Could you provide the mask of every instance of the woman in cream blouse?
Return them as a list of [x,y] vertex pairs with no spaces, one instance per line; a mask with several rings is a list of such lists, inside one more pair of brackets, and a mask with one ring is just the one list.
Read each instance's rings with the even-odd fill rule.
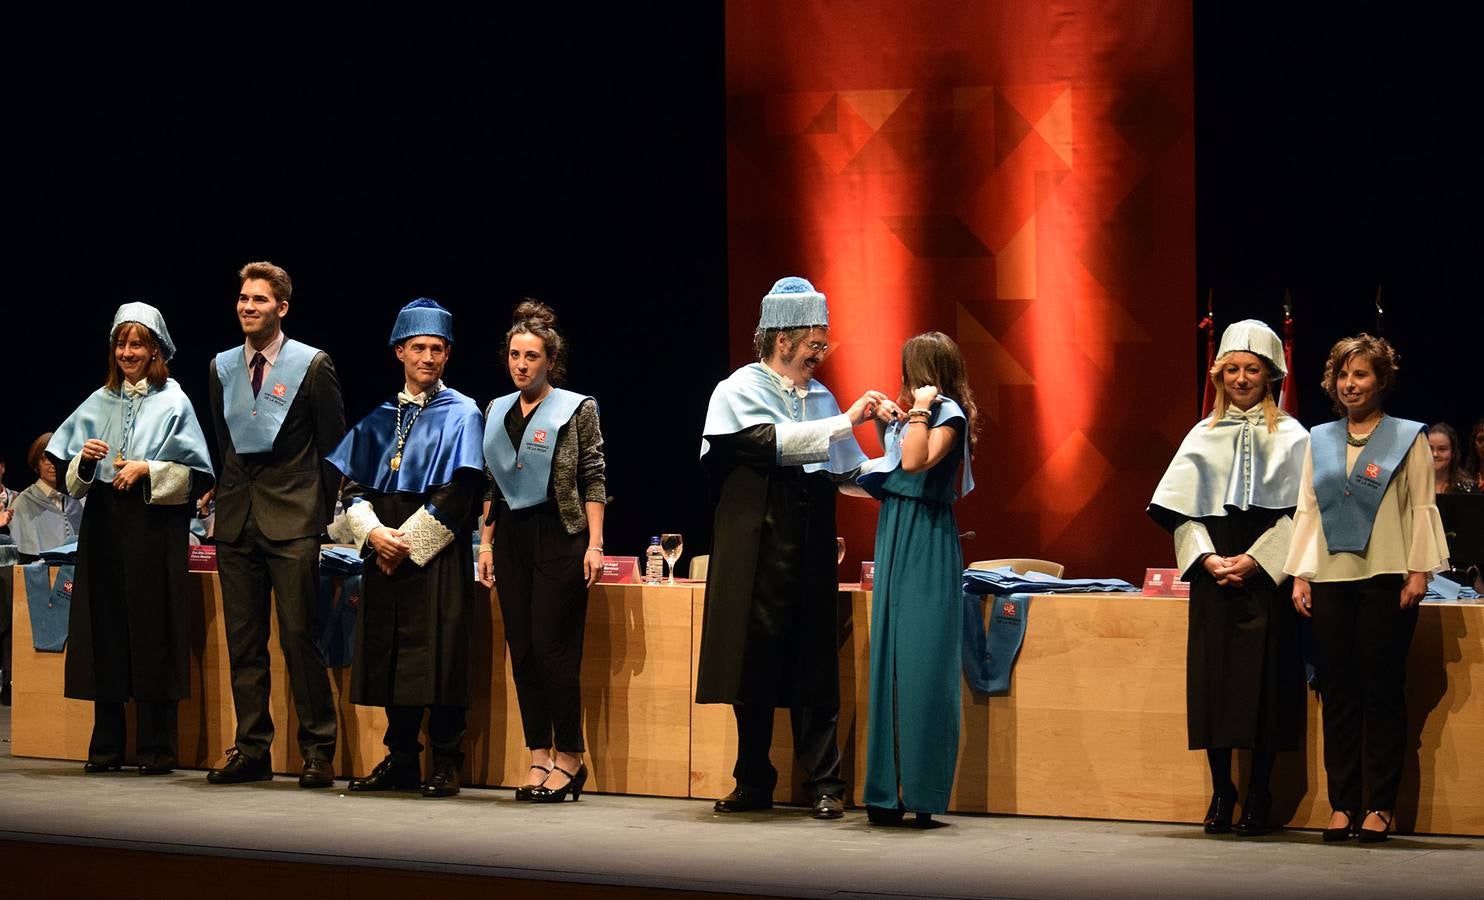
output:
[[1300,615],[1312,618],[1318,657],[1328,795],[1333,812],[1323,839],[1336,842],[1357,834],[1362,842],[1384,841],[1391,828],[1407,730],[1404,684],[1406,658],[1429,574],[1445,566],[1448,550],[1435,502],[1431,455],[1423,424],[1384,415],[1381,404],[1396,379],[1397,354],[1384,339],[1363,334],[1336,342],[1326,364],[1322,385],[1344,418],[1314,428],[1304,464],[1292,545],[1284,570],[1294,576],[1293,602]]

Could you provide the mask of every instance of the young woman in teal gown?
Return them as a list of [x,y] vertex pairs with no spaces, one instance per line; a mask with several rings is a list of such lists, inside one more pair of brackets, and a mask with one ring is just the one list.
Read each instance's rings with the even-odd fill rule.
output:
[[886,403],[877,418],[886,452],[883,463],[859,482],[881,501],[875,545],[875,586],[872,600],[870,690],[867,766],[864,797],[872,824],[898,824],[910,809],[921,825],[947,810],[958,751],[960,720],[959,652],[962,626],[960,610],[963,563],[953,503],[973,488],[969,466],[977,428],[977,413],[961,353],[949,336],[933,331],[908,339],[902,350],[904,412]]

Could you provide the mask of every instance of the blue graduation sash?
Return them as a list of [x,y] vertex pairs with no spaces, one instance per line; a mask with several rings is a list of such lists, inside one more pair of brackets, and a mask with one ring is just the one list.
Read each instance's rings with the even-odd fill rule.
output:
[[[907,419],[887,427],[886,433],[883,462],[870,472],[857,476],[857,483],[879,501],[888,491],[887,484],[890,477],[900,469],[901,457],[901,437],[907,425]],[[962,468],[958,497],[962,498],[972,491],[974,484],[970,462],[970,452],[967,415],[952,398],[942,397],[941,402],[934,404],[928,425],[929,429],[957,421],[962,441]]]
[[71,594],[74,580],[74,567],[70,565],[59,566],[53,586],[48,564],[43,561],[28,565],[23,568],[34,650],[45,652],[64,652],[68,636]]
[[1315,426],[1311,433],[1314,487],[1327,546],[1330,552],[1363,552],[1367,547],[1378,509],[1385,491],[1418,435],[1427,427],[1421,423],[1387,416],[1379,421],[1350,471],[1346,470],[1346,419]]
[[224,417],[236,451],[240,454],[269,452],[292,404],[303,383],[309,366],[319,350],[308,345],[285,338],[275,362],[257,397],[253,395],[250,375],[242,345],[225,351],[216,356],[216,368],[223,390]]
[[[1026,619],[1031,596],[1028,592],[1003,595],[982,595],[964,591],[963,596],[964,625],[962,634],[961,665],[965,679],[972,691],[980,695],[1002,694],[1008,692],[1013,664],[1018,657],[1026,632]],[[989,623],[987,627],[984,618],[984,604],[990,604]]]
[[588,396],[555,387],[535,410],[523,433],[519,453],[511,444],[504,426],[504,419],[520,395],[518,391],[492,400],[485,424],[483,442],[485,462],[511,509],[523,509],[538,505],[545,500],[557,434]]

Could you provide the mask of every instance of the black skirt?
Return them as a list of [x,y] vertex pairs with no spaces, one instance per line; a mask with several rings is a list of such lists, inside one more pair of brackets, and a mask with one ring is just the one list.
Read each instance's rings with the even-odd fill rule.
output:
[[[1306,686],[1300,649],[1299,618],[1291,604],[1289,579],[1281,573],[1254,573],[1242,587],[1220,586],[1202,566],[1197,566],[1191,586],[1187,655],[1187,705],[1189,748],[1239,748],[1289,751],[1301,747],[1305,731]],[[1244,553],[1279,517],[1272,511],[1256,510],[1202,519],[1218,553],[1226,557]]]

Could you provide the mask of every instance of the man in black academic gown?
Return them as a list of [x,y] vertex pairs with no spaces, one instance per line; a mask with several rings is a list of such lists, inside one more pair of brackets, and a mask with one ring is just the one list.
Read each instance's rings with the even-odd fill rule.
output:
[[733,704],[738,731],[735,791],[715,803],[719,813],[770,808],[777,774],[769,759],[775,707],[790,708],[796,759],[809,776],[805,784],[817,819],[841,817],[846,786],[841,778],[837,731],[840,697],[836,611],[836,497],[866,462],[851,430],[871,417],[886,395],[870,390],[842,414],[832,394],[812,376],[828,351],[828,313],[824,296],[803,278],[784,278],[765,297],[754,345],[760,361],[735,370],[713,392],[704,429],[701,458],[717,496],[713,548],[708,573],[696,701]]
[[241,269],[236,311],[246,341],[218,354],[209,367],[209,394],[221,465],[216,493],[215,535],[237,730],[226,764],[207,774],[209,784],[232,784],[271,779],[270,747],[275,733],[270,711],[270,595],[276,602],[279,635],[298,723],[298,745],[304,763],[299,787],[324,788],[333,785],[337,730],[335,705],[314,621],[319,585],[318,562],[321,542],[339,486],[339,473],[322,461],[344,436],[345,424],[340,388],[332,361],[325,352],[285,336],[280,322],[289,311],[292,283],[285,269],[268,262],[252,262]]
[[459,793],[463,738],[471,692],[469,675],[474,571],[471,541],[477,507],[485,493],[482,414],[475,403],[440,380],[453,346],[452,315],[433,300],[416,299],[401,310],[389,340],[403,369],[404,389],[353,427],[328,460],[348,479],[342,495],[347,509],[331,533],[362,548],[367,558],[352,674],[351,698],[356,704],[385,707],[388,723],[384,741],[389,754],[367,777],[351,780],[350,791],[417,790],[421,780],[419,734],[425,709],[433,761],[431,776],[421,789],[424,797],[444,797]]

